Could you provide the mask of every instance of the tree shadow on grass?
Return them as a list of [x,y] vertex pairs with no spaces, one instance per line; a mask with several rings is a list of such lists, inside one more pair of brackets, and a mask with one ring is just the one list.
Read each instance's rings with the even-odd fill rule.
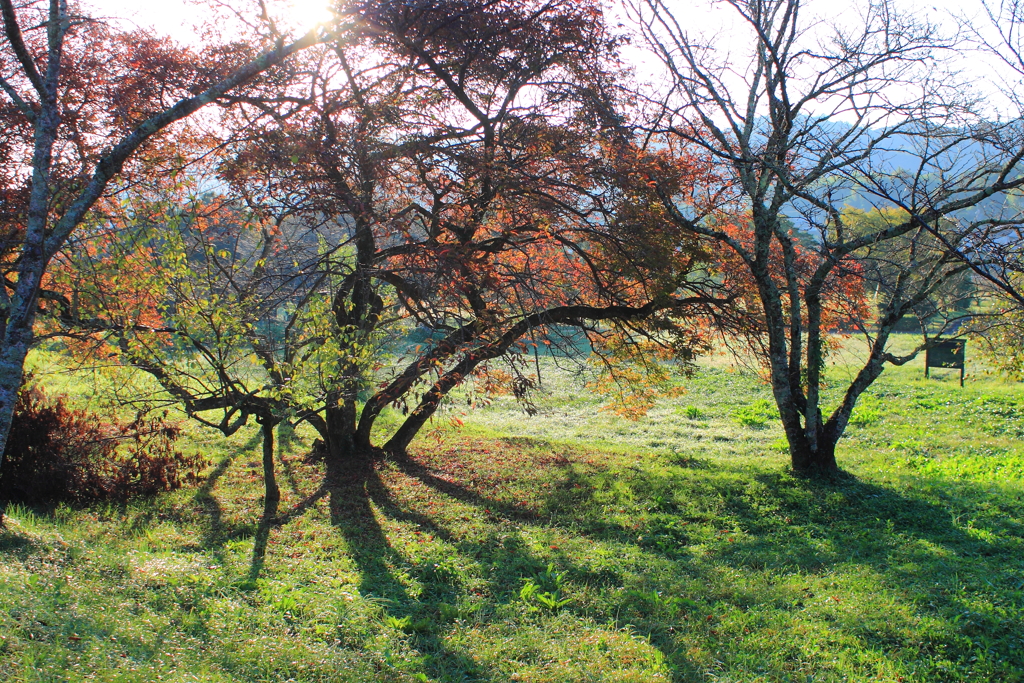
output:
[[[688,618],[687,601],[673,602],[674,574],[702,582],[740,607],[768,597],[770,589],[744,589],[735,571],[756,572],[766,586],[777,579],[838,575],[854,577],[848,566],[864,566],[904,611],[908,633],[914,633],[914,619],[943,623],[935,647],[965,671],[987,655],[999,660],[992,671],[1024,670],[1024,651],[1019,648],[1024,622],[999,606],[1021,589],[1013,583],[1014,567],[1024,571],[1021,505],[1010,503],[1003,510],[982,484],[921,481],[927,492],[867,482],[848,475],[831,481],[797,478],[785,472],[746,471],[740,478],[730,466],[702,463],[700,476],[683,472],[688,463],[672,463],[681,469],[558,464],[557,482],[537,511],[525,516],[517,506],[487,496],[476,486],[463,486],[438,470],[412,459],[396,463],[402,472],[437,491],[475,507],[501,511],[511,521],[529,519],[532,523],[631,548],[667,570],[659,578],[645,573],[645,589],[625,592],[617,608],[667,656],[681,681],[695,673],[684,652],[667,628],[672,619]],[[897,627],[875,633],[862,624],[878,616],[854,613],[833,627],[863,642],[864,649],[882,653],[893,647],[892,638],[905,638]],[[621,578],[572,566],[570,558],[557,560],[581,583],[615,582]],[[608,498],[611,483],[625,487],[630,513],[613,518],[605,513],[619,504]],[[536,566],[524,548],[510,548],[507,541],[500,562]],[[923,644],[909,641],[899,643],[908,652],[923,651],[915,666],[930,658]],[[874,604],[866,585],[848,587],[865,604]],[[972,598],[995,606],[980,610]],[[712,609],[695,596],[699,611]],[[580,615],[599,619],[607,615],[584,612]],[[802,606],[804,596],[796,595],[792,604]],[[956,488],[964,495],[946,494]]]
[[[348,552],[361,574],[360,592],[385,606],[387,628],[404,629],[415,648],[429,655],[424,672],[484,676],[473,659],[452,651],[444,644],[442,606],[467,599],[469,586],[459,577],[391,545],[387,519],[406,524],[435,537],[455,553],[472,557],[491,571],[484,579],[485,608],[520,601],[519,588],[552,561],[572,585],[610,593],[615,584],[632,586],[608,600],[612,605],[570,604],[560,609],[583,621],[629,625],[665,654],[677,680],[691,680],[700,674],[677,635],[682,629],[728,648],[729,638],[694,629],[730,605],[741,610],[764,598],[758,588],[748,589],[735,579],[737,569],[801,581],[826,576],[843,565],[856,564],[870,568],[897,595],[897,600],[924,617],[947,619],[966,606],[961,598],[928,596],[930,608],[903,584],[908,556],[893,557],[894,540],[919,539],[960,557],[1010,562],[1013,544],[968,534],[941,502],[850,478],[830,483],[795,478],[782,472],[749,472],[739,479],[728,466],[707,466],[698,474],[624,466],[585,466],[569,461],[556,463],[551,480],[558,484],[543,496],[539,511],[526,510],[490,494],[489,480],[469,464],[463,484],[443,467],[415,458],[382,464],[363,463],[262,528],[256,544],[265,550],[265,539],[274,525],[286,523],[326,496],[332,523],[347,542]],[[550,529],[624,548],[621,572],[594,572],[578,552],[540,549],[515,532],[525,519],[535,532]],[[432,488],[435,501],[456,500],[487,524],[468,535],[429,513],[403,481]],[[606,499],[608,480],[627,482],[638,527],[597,517],[598,511],[617,504]],[[909,644],[889,642],[899,630],[876,634],[861,630],[855,615],[831,628],[862,640],[865,650],[880,652]],[[665,536],[659,546],[656,526],[673,520],[713,526],[711,537]],[[686,582],[703,584],[713,599],[694,593],[692,601],[671,592]],[[1008,640],[1014,627],[979,620],[998,639]],[[476,617],[483,629],[495,615],[490,613]],[[948,649],[962,661],[972,654]],[[990,528],[1013,529],[1013,520]],[[700,553],[689,552],[693,543],[703,544]],[[686,508],[688,497],[700,503]],[[770,609],[796,610],[782,605]]]
[[[781,490],[782,514],[793,520],[793,529],[764,523],[722,551],[719,561],[722,565],[759,571],[797,572],[820,577],[848,565],[868,567],[877,580],[916,619],[944,624],[923,643],[902,643],[903,647],[918,652],[925,669],[935,661],[948,660],[963,674],[980,671],[980,661],[989,661],[988,677],[1000,678],[1012,671],[1024,671],[1024,651],[1019,634],[1024,632],[1024,619],[1019,609],[1007,609],[1020,593],[1020,578],[1024,565],[1021,531],[1024,508],[1004,509],[1005,516],[985,514],[990,507],[999,505],[989,487],[973,483],[920,479],[920,487],[905,491],[848,477],[832,483],[767,474],[756,477],[767,486]],[[898,632],[896,615],[889,615],[890,626],[878,633],[866,628],[856,634],[867,646],[882,651],[891,650]],[[756,513],[745,500],[736,497],[729,506],[739,518],[751,520]],[[862,615],[861,619],[871,620],[875,615]]]
[[275,504],[268,508],[265,507],[257,524],[249,570],[245,579],[239,584],[243,589],[251,590],[256,587],[256,582],[263,570],[267,548],[272,530],[282,527],[295,519],[299,518],[329,494],[331,490],[327,485],[321,485],[319,488],[281,514],[278,514],[278,505]]
[[472,506],[480,507],[502,516],[509,520],[528,521],[533,521],[537,519],[536,513],[522,508],[508,502],[482,495],[470,488],[451,481],[445,478],[436,470],[419,462],[415,459],[410,457],[405,457],[394,460],[397,467],[405,474],[418,480],[424,484],[450,497]]
[[[398,461],[353,463],[344,473],[328,472],[326,484],[290,509],[276,516],[264,516],[257,528],[249,574],[242,586],[253,589],[262,571],[272,529],[292,521],[326,497],[330,521],[346,543],[346,552],[358,569],[360,594],[384,608],[381,628],[402,630],[413,649],[426,656],[419,662],[423,672],[438,680],[494,680],[494,673],[467,654],[449,648],[446,634],[455,619],[470,619],[480,628],[517,633],[519,612],[525,627],[534,628],[537,616],[574,613],[581,629],[594,628],[586,624],[608,623],[613,614],[595,614],[586,604],[571,604],[551,611],[528,602],[521,603],[520,590],[531,578],[542,582],[549,562],[572,583],[609,587],[621,582],[621,575],[591,571],[563,551],[538,549],[523,532],[523,519],[538,520],[535,512],[522,509],[450,479],[450,475],[413,458]],[[432,514],[433,504],[446,505],[446,499],[461,506],[471,520],[470,529],[452,526],[445,516]],[[425,542],[421,551],[393,547],[392,522],[414,529],[416,535],[402,534],[405,543]],[[484,570],[482,575],[463,573],[458,564],[467,562]],[[433,492],[427,500],[412,493],[424,486]],[[480,515],[480,522],[471,521],[474,515]],[[652,634],[657,647],[658,634]]]
[[0,555],[14,558],[23,563],[32,555],[40,552],[45,546],[36,539],[24,534],[11,523],[0,529]]
[[[553,493],[552,509],[568,509],[577,525],[586,514],[603,479],[620,477],[627,482],[640,525],[632,534],[643,551],[672,561],[680,571],[696,568],[722,594],[739,607],[773,593],[767,585],[793,576],[796,582],[838,574],[856,582],[859,574],[848,567],[865,566],[890,598],[916,617],[890,615],[891,626],[876,633],[863,624],[878,619],[874,614],[850,614],[831,627],[863,642],[864,649],[885,652],[893,648],[892,638],[903,638],[896,621],[908,618],[906,632],[914,632],[914,619],[944,622],[930,656],[921,642],[901,642],[906,651],[923,652],[917,664],[947,657],[966,672],[987,656],[993,659],[995,676],[1024,668],[1024,652],[1019,646],[1024,620],[1003,608],[1019,590],[1019,571],[1024,569],[1021,506],[1008,505],[993,515],[994,496],[981,484],[921,481],[923,490],[902,490],[845,476],[832,481],[796,478],[784,472],[751,473],[748,479],[731,476],[726,467],[720,477],[712,470],[701,480],[662,471],[606,471],[582,476],[582,485]],[[580,523],[581,531],[597,539],[628,541],[628,529],[605,522]],[[855,597],[870,605],[877,596],[868,594],[865,584],[847,586]],[[745,580],[713,578],[733,576],[740,569]],[[792,599],[802,609],[806,594]],[[686,552],[691,546],[700,550],[699,556]],[[664,652],[673,662],[678,652]],[[569,475],[580,485],[579,473]]]
[[448,583],[453,577],[433,574],[420,568],[412,568],[424,594],[412,595],[408,586],[397,577],[393,568],[408,565],[408,560],[393,547],[379,520],[377,511],[390,518],[415,524],[446,542],[454,543],[451,533],[428,517],[402,508],[394,501],[374,462],[366,460],[353,462],[351,468],[342,474],[329,472],[326,490],[331,523],[347,542],[348,553],[358,568],[361,578],[358,588],[363,596],[377,599],[385,606],[387,627],[398,628],[407,632],[419,651],[429,654],[423,665],[430,674],[443,680],[462,680],[467,677],[482,682],[493,681],[472,658],[448,649],[439,632],[444,617],[440,612],[436,598],[448,596],[460,587]]
[[[443,468],[435,468],[414,457],[395,461],[396,471],[476,510],[492,526],[486,534],[471,541],[449,534],[460,553],[474,557],[481,565],[491,567],[485,589],[493,605],[507,605],[527,616],[524,624],[541,615],[573,614],[579,624],[603,624],[631,633],[641,634],[656,648],[667,650],[668,624],[638,630],[626,619],[620,620],[618,607],[603,612],[587,602],[576,603],[573,599],[559,607],[547,606],[539,601],[521,596],[521,589],[532,582],[543,592],[558,591],[558,583],[562,581],[591,591],[623,594],[624,572],[601,563],[596,569],[589,562],[558,546],[538,547],[531,537],[538,531],[555,530],[560,534],[577,530],[572,523],[563,523],[546,502],[537,510],[523,508],[507,500],[498,499],[479,490],[487,487],[485,478],[475,482],[483,487],[456,483]],[[537,460],[555,466],[565,489],[584,476],[572,477],[574,463],[566,458],[545,456]],[[681,651],[676,657],[679,673],[689,677],[695,676],[696,668]],[[395,518],[416,519],[407,511],[401,511]],[[380,508],[385,511],[393,509],[383,500]],[[395,501],[389,505],[400,508],[402,503]]]
[[[855,558],[852,541],[864,540],[869,547],[883,547],[894,533],[927,542],[961,558],[978,557],[1015,556],[1022,528],[1021,521],[1006,517],[972,518],[970,532],[957,522],[955,505],[949,496],[935,489],[925,494],[915,495],[848,476],[833,482],[795,478],[783,473],[766,474],[753,477],[769,491],[777,491],[776,502],[781,512],[797,524],[812,528],[820,538],[832,540]],[[948,491],[961,490],[976,512],[991,505],[991,495],[983,486],[960,482],[932,482]],[[778,525],[759,523],[759,512],[752,507],[750,498],[731,496],[728,505],[737,517],[750,521],[752,531],[763,534],[771,532]]]
[[218,482],[240,455],[251,451],[259,445],[261,438],[260,432],[256,431],[248,441],[220,460],[194,494],[193,499],[198,505],[202,514],[207,518],[201,542],[204,548],[217,549],[233,537],[251,530],[251,525],[247,524],[240,528],[227,528],[223,521],[223,510],[219,501],[213,492]]
[[305,451],[303,441],[295,434],[295,428],[286,422],[281,422],[277,428],[277,448],[276,461],[280,466],[281,473],[293,495],[302,498],[301,483],[292,459],[286,456],[300,453]]
[[[708,474],[697,479],[672,470],[646,470],[635,467],[592,467],[584,471],[571,462],[559,466],[561,481],[548,495],[541,515],[557,526],[562,520],[594,539],[627,541],[643,533],[645,523],[674,518],[687,524],[732,523],[748,536],[770,542],[778,533],[795,528],[813,528],[817,538],[830,538],[839,544],[849,540],[850,526],[856,526],[860,535],[880,539],[892,524],[895,530],[943,547],[962,556],[1014,555],[1018,543],[1005,539],[1024,536],[1024,524],[1005,515],[989,515],[986,521],[972,524],[981,534],[969,534],[955,523],[953,510],[944,505],[861,480],[849,474],[829,480],[796,477],[785,471],[755,473],[746,480],[728,476],[731,469],[704,463],[698,468]],[[608,492],[610,481],[624,486],[639,526],[630,526],[599,517],[605,508],[617,505],[606,496],[598,501],[600,491]],[[970,499],[985,497],[984,487],[960,483]],[[806,534],[793,535],[791,543],[806,545]],[[678,553],[668,552],[665,557],[678,560]],[[672,463],[680,468],[693,469],[686,463]],[[686,545],[686,534],[679,534],[681,545]],[[702,500],[707,502],[706,510],[699,505]],[[763,485],[756,490],[751,484]]]

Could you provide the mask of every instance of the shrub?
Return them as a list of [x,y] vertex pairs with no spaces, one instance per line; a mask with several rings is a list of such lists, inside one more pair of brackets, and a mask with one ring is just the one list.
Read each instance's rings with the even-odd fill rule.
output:
[[181,428],[167,420],[166,412],[162,417],[139,416],[131,422],[105,421],[85,410],[69,408],[62,396],[48,397],[38,386],[22,388],[16,405],[3,463],[0,467],[0,499],[31,504],[104,500],[120,501],[170,490],[198,481],[198,474],[205,463],[200,455],[186,456],[173,448]]

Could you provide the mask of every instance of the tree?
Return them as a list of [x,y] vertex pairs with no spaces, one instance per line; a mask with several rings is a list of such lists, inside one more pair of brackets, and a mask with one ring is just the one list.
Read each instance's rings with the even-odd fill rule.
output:
[[[705,267],[709,255],[665,218],[650,185],[635,170],[645,156],[600,134],[616,103],[608,98],[615,43],[606,33],[597,6],[579,2],[367,4],[344,15],[351,32],[294,62],[289,84],[245,93],[223,127],[237,133],[223,144],[218,172],[226,184],[224,200],[256,217],[290,216],[286,235],[318,234],[316,257],[293,259],[291,249],[265,258],[295,264],[286,286],[266,286],[267,291],[287,291],[295,341],[314,340],[319,355],[302,369],[260,349],[274,307],[258,305],[251,320],[237,293],[263,287],[258,269],[230,265],[264,251],[271,238],[250,239],[246,250],[231,249],[212,272],[229,324],[243,331],[202,335],[204,351],[179,316],[179,293],[173,288],[160,327],[143,333],[185,340],[174,349],[202,363],[220,402],[198,402],[192,389],[184,404],[258,415],[257,408],[239,408],[236,401],[275,401],[274,414],[307,421],[323,436],[329,475],[382,450],[401,454],[453,388],[503,357],[510,362],[504,379],[519,396],[529,387],[520,360],[526,336],[556,325],[571,326],[595,338],[647,337],[687,358],[704,344],[704,326],[726,300]],[[389,357],[378,341],[392,323],[424,330],[428,340]],[[246,390],[224,391],[220,377],[236,378],[232,370],[203,358],[254,357]],[[184,362],[167,352],[156,371],[134,357],[127,360],[156,376],[174,396],[181,385],[168,383],[166,366]],[[388,405],[406,413],[394,431],[374,430]],[[106,326],[115,337],[134,337],[141,332],[133,323]],[[292,390],[306,370],[318,382],[302,392]],[[247,221],[235,221],[229,238],[239,244]],[[673,159],[679,177],[689,172],[686,159]],[[120,295],[103,303],[107,320]],[[220,245],[190,251],[218,255]]]
[[205,54],[195,54],[143,32],[124,32],[90,18],[66,0],[30,1],[15,5],[13,0],[0,0],[4,29],[0,53],[0,89],[5,94],[0,112],[4,160],[2,207],[6,279],[0,290],[0,450],[2,454],[23,374],[24,360],[32,343],[39,300],[51,260],[87,218],[91,209],[143,154],[153,150],[162,135],[201,108],[238,89],[320,39],[316,30],[296,40],[273,35],[260,50],[240,43],[211,47]]
[[[856,8],[856,25],[848,17],[831,22],[811,16],[804,0],[730,0],[722,5],[743,32],[730,46],[727,58],[709,37],[694,36],[661,0],[645,0],[632,6],[648,47],[660,58],[671,87],[653,102],[655,114],[642,128],[652,143],[702,154],[724,182],[708,188],[709,203],[695,208],[654,175],[664,206],[678,227],[716,243],[743,272],[754,292],[761,329],[757,338],[787,438],[793,469],[808,472],[835,471],[835,449],[860,394],[890,365],[905,365],[950,328],[942,324],[909,354],[895,354],[888,345],[895,326],[964,275],[969,266],[954,253],[972,250],[989,225],[980,212],[1024,184],[1020,171],[1024,142],[1019,118],[1002,124],[985,120],[953,76],[941,73],[935,58],[945,51],[956,53],[957,43],[888,0],[872,1]],[[829,416],[823,416],[821,391],[830,324],[829,290],[844,284],[877,294],[877,315],[852,318],[868,342],[869,354]],[[870,226],[842,207],[853,201],[893,218]],[[800,252],[798,236],[784,228],[787,217],[815,235],[814,245]],[[740,224],[743,234],[724,228]]]
[[162,404],[177,404],[192,418],[229,436],[255,418],[262,430],[266,516],[274,515],[279,497],[274,464],[274,429],[280,423],[312,414],[324,401],[344,350],[339,343],[346,331],[335,329],[329,303],[338,279],[330,271],[336,259],[323,246],[337,240],[338,227],[329,223],[308,227],[284,214],[269,217],[257,214],[229,198],[198,190],[205,180],[193,177],[189,183],[177,183],[162,197],[137,195],[98,222],[84,227],[58,257],[53,279],[55,307],[43,319],[48,331],[65,336],[69,351],[85,360],[115,357],[153,377],[164,391],[153,393],[133,383],[118,397],[122,403],[147,411]]
[[[385,405],[406,404],[407,397],[422,385],[419,401],[382,447],[401,454],[451,390],[487,362],[516,353],[524,336],[537,329],[562,324],[601,334],[600,325],[658,324],[676,334],[677,348],[693,351],[700,325],[719,303],[711,278],[698,277],[707,255],[643,203],[650,193],[623,169],[622,150],[606,143],[599,133],[615,103],[609,97],[616,43],[605,31],[600,10],[591,3],[553,2],[538,4],[480,2],[396,7],[386,3],[363,10],[357,23],[374,48],[394,55],[385,74],[376,63],[361,61],[357,48],[334,47],[345,87],[314,108],[318,137],[292,136],[308,165],[290,168],[280,177],[312,184],[304,196],[336,209],[351,225],[355,261],[335,302],[339,325],[371,330],[386,290],[419,325],[430,330],[434,341],[373,388],[360,407],[355,384],[339,387],[338,413],[326,412],[329,448],[338,452],[370,452],[375,421]],[[690,326],[669,322],[690,315]]]
[[[976,280],[981,283],[993,310],[991,315],[973,325],[975,336],[994,365],[1016,379],[1024,378],[1024,220],[1021,209],[1021,195],[1017,191],[1004,204],[994,207],[984,215],[985,229],[968,244],[960,248],[951,246],[951,250],[971,271]],[[982,1],[983,21],[963,16],[959,18],[982,52],[992,58],[998,68],[991,69],[989,87],[1005,98],[1002,115],[1018,120],[1024,115],[1024,99],[1021,95],[1021,80],[1024,75],[1024,38],[1021,34],[1021,27],[1024,23],[1024,4],[1017,0],[1001,0],[997,2]]]

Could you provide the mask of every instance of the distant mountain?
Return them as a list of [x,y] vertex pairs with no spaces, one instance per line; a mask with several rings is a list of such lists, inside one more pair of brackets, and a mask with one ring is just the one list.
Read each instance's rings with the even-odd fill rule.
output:
[[[876,180],[882,187],[878,194],[871,191],[871,183],[859,183],[852,179],[840,180],[834,178],[828,186],[823,185],[819,196],[828,198],[831,205],[838,207],[847,205],[864,210],[897,206],[901,197],[910,199],[913,185],[937,188],[942,178],[969,173],[996,156],[998,149],[978,139],[956,139],[956,132],[938,133],[930,137],[909,133],[894,134],[882,141],[876,136],[870,156],[849,169]],[[815,122],[812,139],[807,146],[813,153],[816,147],[823,155],[832,141],[849,132],[851,125],[840,122]],[[1009,211],[1016,213],[1021,209],[1013,197],[995,196],[960,214],[964,218],[971,219],[981,216],[992,216]],[[804,214],[809,210],[809,204],[798,202],[786,207],[783,212],[795,225],[808,224]],[[867,150],[872,132],[862,133],[862,148]],[[1004,128],[1003,132],[1022,139],[1021,131]]]

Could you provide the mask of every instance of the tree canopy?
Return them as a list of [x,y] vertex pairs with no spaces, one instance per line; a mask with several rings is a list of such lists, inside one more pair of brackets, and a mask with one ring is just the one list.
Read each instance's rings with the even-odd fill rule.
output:
[[[981,279],[1019,303],[1019,167],[1024,146],[1020,117],[994,122],[943,73],[935,53],[961,49],[959,39],[885,1],[869,3],[858,24],[825,27],[811,20],[804,0],[731,0],[724,5],[749,40],[724,56],[706,36],[695,34],[661,0],[637,0],[631,6],[641,42],[664,66],[664,89],[638,87],[620,53],[627,38],[614,32],[598,2],[510,0],[336,3],[332,22],[296,39],[282,31],[263,2],[237,11],[245,33],[188,47],[95,20],[65,1],[1,2],[5,29],[0,62],[0,227],[4,236],[3,332],[0,336],[0,434],[6,433],[27,352],[38,332],[65,335],[79,352],[112,354],[152,376],[189,415],[228,434],[255,418],[270,444],[274,424],[307,421],[321,436],[331,472],[382,451],[401,454],[454,388],[470,378],[525,399],[533,381],[525,363],[527,346],[578,334],[630,390],[624,413],[637,415],[650,406],[666,366],[683,367],[720,337],[754,351],[773,390],[796,470],[833,471],[836,448],[859,396],[889,365],[905,364],[972,315],[966,310]],[[824,408],[821,395],[826,356],[842,334],[862,334],[870,352],[837,405]],[[908,315],[922,321],[923,340],[909,355],[892,352],[891,335]],[[403,414],[394,424],[379,421],[389,405]]]
[[[194,416],[228,434],[253,416],[263,424],[305,420],[319,432],[331,472],[379,450],[401,454],[453,388],[475,375],[491,391],[508,391],[525,399],[532,382],[522,363],[527,345],[570,327],[621,363],[645,359],[619,351],[641,341],[667,358],[689,360],[706,346],[711,323],[739,324],[707,250],[666,218],[637,165],[658,163],[615,132],[617,39],[607,33],[597,6],[576,2],[533,4],[485,2],[476,7],[366,5],[352,9],[336,36],[296,58],[272,81],[259,82],[231,101],[216,139],[196,139],[190,156],[203,157],[210,179],[166,182],[136,202],[113,205],[65,256],[57,324],[65,332],[100,338],[108,351],[150,374]],[[703,169],[686,157],[671,160],[680,186]],[[377,419],[389,405],[404,413],[395,427],[375,432]],[[423,343],[402,341],[415,332]]]

